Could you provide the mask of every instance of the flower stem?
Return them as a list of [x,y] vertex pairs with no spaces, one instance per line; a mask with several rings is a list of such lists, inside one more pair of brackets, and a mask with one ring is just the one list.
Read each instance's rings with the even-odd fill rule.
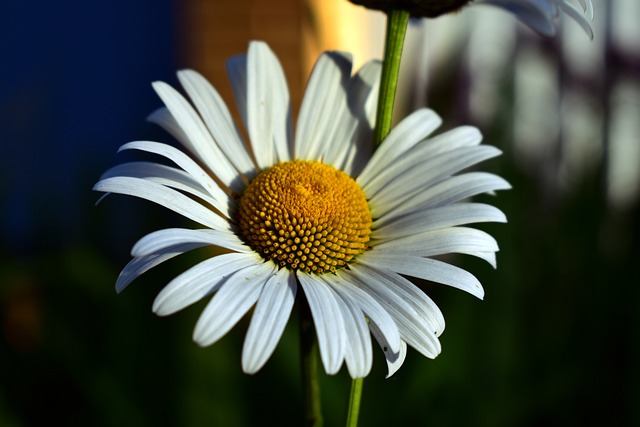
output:
[[[410,15],[407,11],[392,8],[387,14],[387,28],[380,86],[374,135],[374,149],[378,147],[391,130],[392,118],[400,64],[406,32]],[[352,380],[346,427],[357,427],[363,386],[363,378],[357,378]]]
[[309,307],[305,302],[300,302],[300,347],[302,367],[302,381],[304,404],[304,426],[309,427],[322,427],[323,421],[321,408],[320,389],[318,375],[318,360],[317,343],[315,337],[312,318]]
[[391,9],[387,15],[387,27],[384,56],[382,67],[379,98],[378,100],[376,122],[374,134],[374,147],[377,148],[390,131],[392,122],[394,103],[398,79],[399,70],[405,36],[409,19],[409,12],[402,10]]
[[352,380],[350,397],[349,402],[349,407],[346,425],[348,427],[357,427],[359,414],[360,404],[362,394],[363,382],[363,378],[357,378]]

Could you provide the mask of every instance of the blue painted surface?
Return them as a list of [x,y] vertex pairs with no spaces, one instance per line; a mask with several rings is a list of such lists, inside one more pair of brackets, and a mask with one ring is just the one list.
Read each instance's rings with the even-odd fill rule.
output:
[[24,252],[43,245],[55,245],[78,237],[87,225],[84,213],[92,202],[91,186],[105,168],[116,163],[115,152],[119,145],[137,136],[147,114],[160,105],[149,84],[156,79],[172,79],[175,66],[175,5],[169,0],[105,1],[26,2],[14,0],[4,3],[0,26],[2,57],[0,72],[0,198],[2,205],[0,216],[0,235],[13,251]]

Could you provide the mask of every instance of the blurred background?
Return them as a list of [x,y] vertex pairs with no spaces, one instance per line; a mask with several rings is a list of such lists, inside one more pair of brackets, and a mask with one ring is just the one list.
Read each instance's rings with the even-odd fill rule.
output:
[[[315,57],[325,49],[353,51],[357,65],[382,55],[384,16],[338,0],[184,0],[26,2],[6,0],[0,22],[4,61],[0,71],[0,201],[0,324],[0,426],[211,426],[300,425],[301,409],[297,325],[294,315],[273,357],[257,376],[243,375],[239,361],[247,319],[213,347],[201,349],[191,341],[191,333],[204,302],[168,318],[158,318],[150,312],[154,295],[173,277],[208,254],[187,255],[145,274],[120,296],[114,293],[114,282],[135,240],[157,228],[191,224],[153,204],[116,195],[95,207],[98,196],[90,190],[104,170],[127,159],[115,152],[121,144],[138,138],[171,142],[171,138],[144,119],[161,104],[149,85],[157,79],[176,85],[175,69],[195,68],[208,77],[231,105],[231,93],[223,64],[226,57],[245,52],[249,39],[265,39],[281,59],[289,81],[295,112]],[[443,311],[448,327],[442,337],[443,353],[433,362],[410,350],[405,367],[387,381],[385,364],[378,350],[364,390],[360,425],[474,426],[640,425],[640,398],[640,230],[638,197],[640,182],[640,4],[636,0],[595,0],[594,41],[590,40],[572,20],[564,18],[557,38],[542,39],[503,10],[478,5],[443,19],[412,22],[407,37],[397,110],[398,119],[419,106],[430,106],[444,117],[442,130],[468,123],[482,128],[487,143],[500,147],[505,155],[482,166],[509,179],[514,189],[486,199],[505,211],[510,223],[484,226],[501,243],[497,270],[461,255],[452,261],[478,275],[487,290],[484,302],[445,286],[422,284]],[[324,411],[327,426],[342,425],[350,383],[345,371],[333,377],[321,376]]]

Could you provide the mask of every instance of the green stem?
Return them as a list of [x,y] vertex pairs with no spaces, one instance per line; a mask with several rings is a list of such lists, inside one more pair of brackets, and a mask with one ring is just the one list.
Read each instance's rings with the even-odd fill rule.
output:
[[394,103],[398,79],[399,70],[405,36],[409,19],[409,12],[401,10],[392,10],[388,12],[387,23],[387,29],[380,87],[374,136],[374,147],[377,148],[391,130]]
[[[376,123],[374,133],[374,149],[378,147],[391,130],[392,118],[400,64],[406,31],[409,19],[409,12],[401,10],[390,10],[388,14],[385,48],[377,109]],[[346,427],[357,427],[363,386],[363,378],[357,378],[352,380]]]
[[363,378],[357,378],[352,380],[351,390],[349,402],[349,409],[346,426],[349,427],[357,427],[362,393],[363,383]]
[[304,426],[309,427],[321,427],[323,423],[320,394],[320,389],[318,375],[318,360],[317,343],[315,336],[312,319],[309,307],[305,302],[300,302],[300,345],[302,368],[302,381],[304,404]]

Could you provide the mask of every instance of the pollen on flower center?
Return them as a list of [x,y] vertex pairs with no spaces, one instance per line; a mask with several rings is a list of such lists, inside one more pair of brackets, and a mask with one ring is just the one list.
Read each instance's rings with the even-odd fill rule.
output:
[[372,220],[366,197],[357,183],[345,173],[320,162],[297,160],[278,164],[260,173],[247,187],[240,200],[237,220],[242,238],[266,259],[272,260],[280,266],[318,274],[334,271],[343,266],[367,248]]

